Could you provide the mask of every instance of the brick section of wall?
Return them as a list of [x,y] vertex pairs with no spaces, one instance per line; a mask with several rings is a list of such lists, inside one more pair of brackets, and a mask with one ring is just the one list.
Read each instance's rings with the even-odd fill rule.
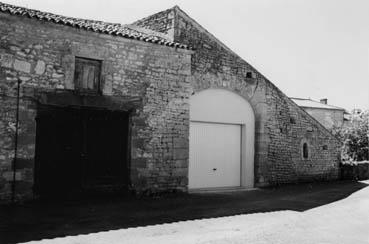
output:
[[[210,88],[218,88],[230,90],[244,97],[253,107],[256,119],[255,134],[255,180],[256,186],[262,186],[304,181],[337,179],[339,174],[339,145],[337,140],[320,124],[297,106],[276,87],[255,69],[219,41],[177,7],[170,9],[171,16],[175,16],[174,33],[174,41],[190,45],[196,50],[192,58],[191,68],[192,72],[191,83],[193,93]],[[156,25],[162,20],[164,13],[162,12],[157,15],[151,16],[138,23],[145,27],[152,28],[152,22]],[[302,141],[308,142],[310,153],[309,159],[302,159]]]
[[102,89],[104,97],[127,101],[138,101],[131,118],[131,187],[138,191],[186,190],[187,184],[188,150],[188,129],[190,82],[188,78],[190,74],[191,51],[183,50],[81,30],[36,20],[0,13],[0,20],[0,173],[0,199],[4,200],[9,199],[11,192],[12,163],[14,152],[14,133],[16,104],[17,80],[22,80],[21,91],[20,122],[18,152],[17,187],[16,196],[19,200],[32,197],[33,171],[35,140],[35,117],[37,113],[37,100],[45,94],[73,91],[74,60],[75,56],[102,60]]

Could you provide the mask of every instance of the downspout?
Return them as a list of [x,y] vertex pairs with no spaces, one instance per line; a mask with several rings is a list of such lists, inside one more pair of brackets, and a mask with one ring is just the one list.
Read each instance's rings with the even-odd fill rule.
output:
[[16,177],[16,169],[18,145],[18,133],[19,115],[19,111],[20,93],[20,87],[21,81],[22,80],[18,79],[17,84],[17,95],[16,114],[15,135],[14,144],[14,156],[12,168],[13,168],[12,190],[12,194],[11,199],[12,203],[15,203],[15,195]]

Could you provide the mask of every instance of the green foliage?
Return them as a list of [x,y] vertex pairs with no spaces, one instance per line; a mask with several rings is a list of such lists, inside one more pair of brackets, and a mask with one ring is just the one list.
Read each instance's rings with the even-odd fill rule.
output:
[[352,118],[346,126],[340,127],[333,127],[332,132],[342,143],[342,160],[345,162],[360,161],[369,160],[369,147],[368,143],[369,133],[369,110],[359,113],[352,114]]

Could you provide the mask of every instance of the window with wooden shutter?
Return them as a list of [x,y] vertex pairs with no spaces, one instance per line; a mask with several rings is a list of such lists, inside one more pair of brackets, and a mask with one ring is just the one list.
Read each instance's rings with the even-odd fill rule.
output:
[[97,60],[96,60],[77,57],[75,59],[75,72],[74,77],[75,87],[77,90],[86,91],[93,91],[98,92],[100,88],[100,83],[101,65],[101,61]]

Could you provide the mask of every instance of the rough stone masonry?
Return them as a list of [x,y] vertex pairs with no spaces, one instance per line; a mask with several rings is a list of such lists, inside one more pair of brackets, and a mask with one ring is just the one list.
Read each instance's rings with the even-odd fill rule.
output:
[[[34,195],[33,189],[36,139],[36,118],[40,104],[91,106],[111,110],[130,110],[130,115],[129,188],[135,192],[187,191],[188,178],[189,128],[189,99],[192,94],[208,88],[218,88],[230,90],[245,98],[253,107],[256,119],[255,142],[255,187],[305,181],[337,179],[339,174],[339,145],[337,140],[320,124],[295,104],[266,78],[225,46],[177,7],[159,13],[134,23],[142,28],[132,28],[101,22],[91,22],[19,8],[0,3],[0,178],[0,199],[7,202],[14,192],[17,200],[33,199]],[[101,93],[95,101],[75,100],[81,95],[75,92],[74,76],[75,57],[102,60],[101,77]],[[17,166],[15,170],[16,190],[12,192],[13,170],[12,166],[14,159],[17,92],[17,83],[21,80],[20,89],[19,126],[17,152]],[[309,158],[302,158],[301,146],[305,141],[311,150]]]
[[[261,186],[304,181],[337,179],[339,170],[339,141],[318,122],[301,109],[267,79],[250,65],[227,47],[179,8],[175,6],[174,8],[163,11],[138,21],[133,24],[155,30],[166,34],[174,41],[190,45],[196,50],[191,59],[191,94],[210,88],[218,88],[230,90],[242,96],[252,105],[256,117],[255,146],[255,186]],[[302,156],[301,148],[304,142],[308,143],[311,148],[311,156],[305,160]]]

